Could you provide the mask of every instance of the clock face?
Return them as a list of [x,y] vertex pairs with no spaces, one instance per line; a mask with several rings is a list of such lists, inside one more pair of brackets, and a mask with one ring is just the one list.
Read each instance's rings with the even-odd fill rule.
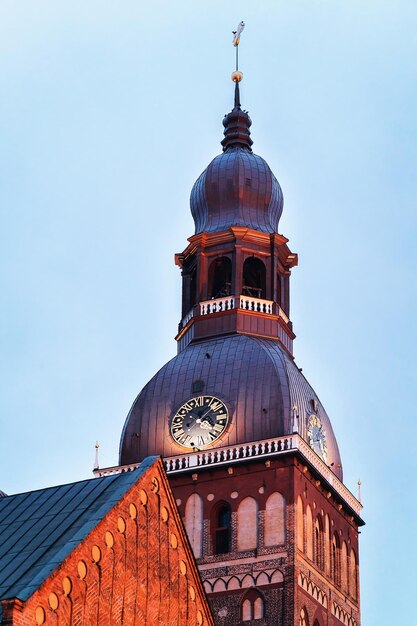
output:
[[224,402],[213,396],[203,395],[192,398],[182,405],[174,416],[170,425],[171,434],[175,441],[182,446],[190,449],[208,446],[218,439],[224,432],[228,423],[228,410]]
[[326,432],[323,427],[321,421],[317,415],[310,415],[307,428],[307,435],[310,446],[326,463],[327,457],[327,445]]

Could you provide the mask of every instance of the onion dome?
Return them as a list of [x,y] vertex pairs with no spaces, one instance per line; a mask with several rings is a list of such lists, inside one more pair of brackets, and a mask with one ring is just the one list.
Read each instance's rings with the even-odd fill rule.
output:
[[224,131],[224,138],[221,143],[223,147],[223,153],[215,157],[193,186],[190,199],[191,212],[194,218],[196,234],[203,232],[214,232],[224,230],[232,226],[242,226],[268,233],[278,232],[278,226],[283,208],[283,195],[280,185],[265,160],[252,152],[252,140],[250,136],[250,127],[252,123],[248,113],[241,109],[238,82],[236,82],[234,109],[223,119]]
[[[125,465],[137,462],[150,455],[174,456],[185,452],[170,435],[170,423],[177,410],[194,395],[197,383],[200,394],[218,397],[228,408],[231,423],[217,445],[228,446],[281,437],[297,432],[309,442],[309,425],[320,423],[322,436],[326,439],[326,449],[322,459],[342,479],[342,467],[338,446],[329,417],[316,394],[285,349],[276,341],[244,335],[235,335],[227,337],[191,344],[166,364],[146,385],[135,400],[126,420],[120,443],[120,464]],[[294,429],[294,412],[297,423]]]

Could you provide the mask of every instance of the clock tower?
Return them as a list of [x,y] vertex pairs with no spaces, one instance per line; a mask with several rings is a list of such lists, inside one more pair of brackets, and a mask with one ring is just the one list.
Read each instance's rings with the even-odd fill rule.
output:
[[197,180],[191,192],[191,210],[196,227],[184,251],[174,256],[182,276],[182,313],[176,337],[179,352],[147,384],[134,401],[120,438],[120,470],[127,470],[149,455],[161,455],[184,523],[217,625],[308,626],[359,626],[358,526],[362,525],[360,503],[344,485],[341,458],[331,422],[321,402],[293,358],[293,342],[295,338],[290,315],[290,276],[298,257],[288,247],[288,239],[278,232],[283,206],[283,193],[267,162],[252,151],[251,118],[241,107],[239,88],[241,72],[234,72],[235,89],[233,110],[223,119],[224,131],[221,154],[215,157]]

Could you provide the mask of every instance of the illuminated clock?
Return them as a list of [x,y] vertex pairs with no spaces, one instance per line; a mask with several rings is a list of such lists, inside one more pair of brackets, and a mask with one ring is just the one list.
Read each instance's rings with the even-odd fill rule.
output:
[[205,395],[201,395],[190,399],[180,407],[172,419],[170,427],[171,434],[173,438],[177,443],[185,448],[193,449],[208,446],[217,440],[224,432],[227,426],[229,417],[227,407],[223,401],[213,396]]
[[327,443],[326,432],[322,424],[320,418],[314,414],[310,415],[307,426],[307,436],[310,447],[326,462],[328,449],[327,448]]

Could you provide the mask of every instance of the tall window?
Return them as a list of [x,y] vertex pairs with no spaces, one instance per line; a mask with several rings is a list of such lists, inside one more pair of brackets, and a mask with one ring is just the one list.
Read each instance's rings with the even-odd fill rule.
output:
[[243,284],[242,291],[243,295],[264,299],[266,292],[266,269],[264,263],[259,259],[255,257],[250,257],[245,260],[243,267]]
[[331,571],[332,577],[334,581],[337,585],[340,585],[340,544],[338,534],[334,533],[332,538],[331,547]]
[[199,559],[202,555],[202,544],[203,522],[203,505],[201,497],[198,494],[194,493],[187,500],[185,508],[185,525],[188,537],[192,547],[195,557]]
[[315,521],[314,530],[314,561],[320,569],[324,569],[323,546],[323,530],[321,520],[318,516]]
[[213,534],[213,548],[215,554],[223,554],[231,551],[231,512],[230,505],[222,501],[214,510],[213,521],[214,525]]
[[241,620],[245,622],[253,620],[262,619],[265,615],[265,603],[263,598],[260,593],[256,590],[252,588],[246,595],[242,603],[241,608]]
[[210,264],[208,276],[208,281],[209,285],[208,292],[209,298],[218,298],[227,296],[231,294],[231,285],[232,263],[229,257],[219,257]]
[[310,505],[307,505],[306,510],[306,553],[308,558],[313,560],[314,551],[313,550],[313,522],[312,513]]
[[249,550],[257,547],[258,539],[258,508],[257,501],[251,497],[246,497],[239,505],[237,515],[238,519],[237,530],[237,547],[239,551]]
[[297,501],[297,546],[300,550],[304,551],[304,524],[303,505],[302,500],[300,496],[298,496]]
[[349,582],[350,594],[356,601],[358,598],[358,582],[357,567],[357,563],[356,554],[352,548],[350,551],[350,571]]
[[285,543],[285,498],[278,492],[273,492],[266,501],[265,516],[265,527],[264,538],[265,546],[271,546]]

